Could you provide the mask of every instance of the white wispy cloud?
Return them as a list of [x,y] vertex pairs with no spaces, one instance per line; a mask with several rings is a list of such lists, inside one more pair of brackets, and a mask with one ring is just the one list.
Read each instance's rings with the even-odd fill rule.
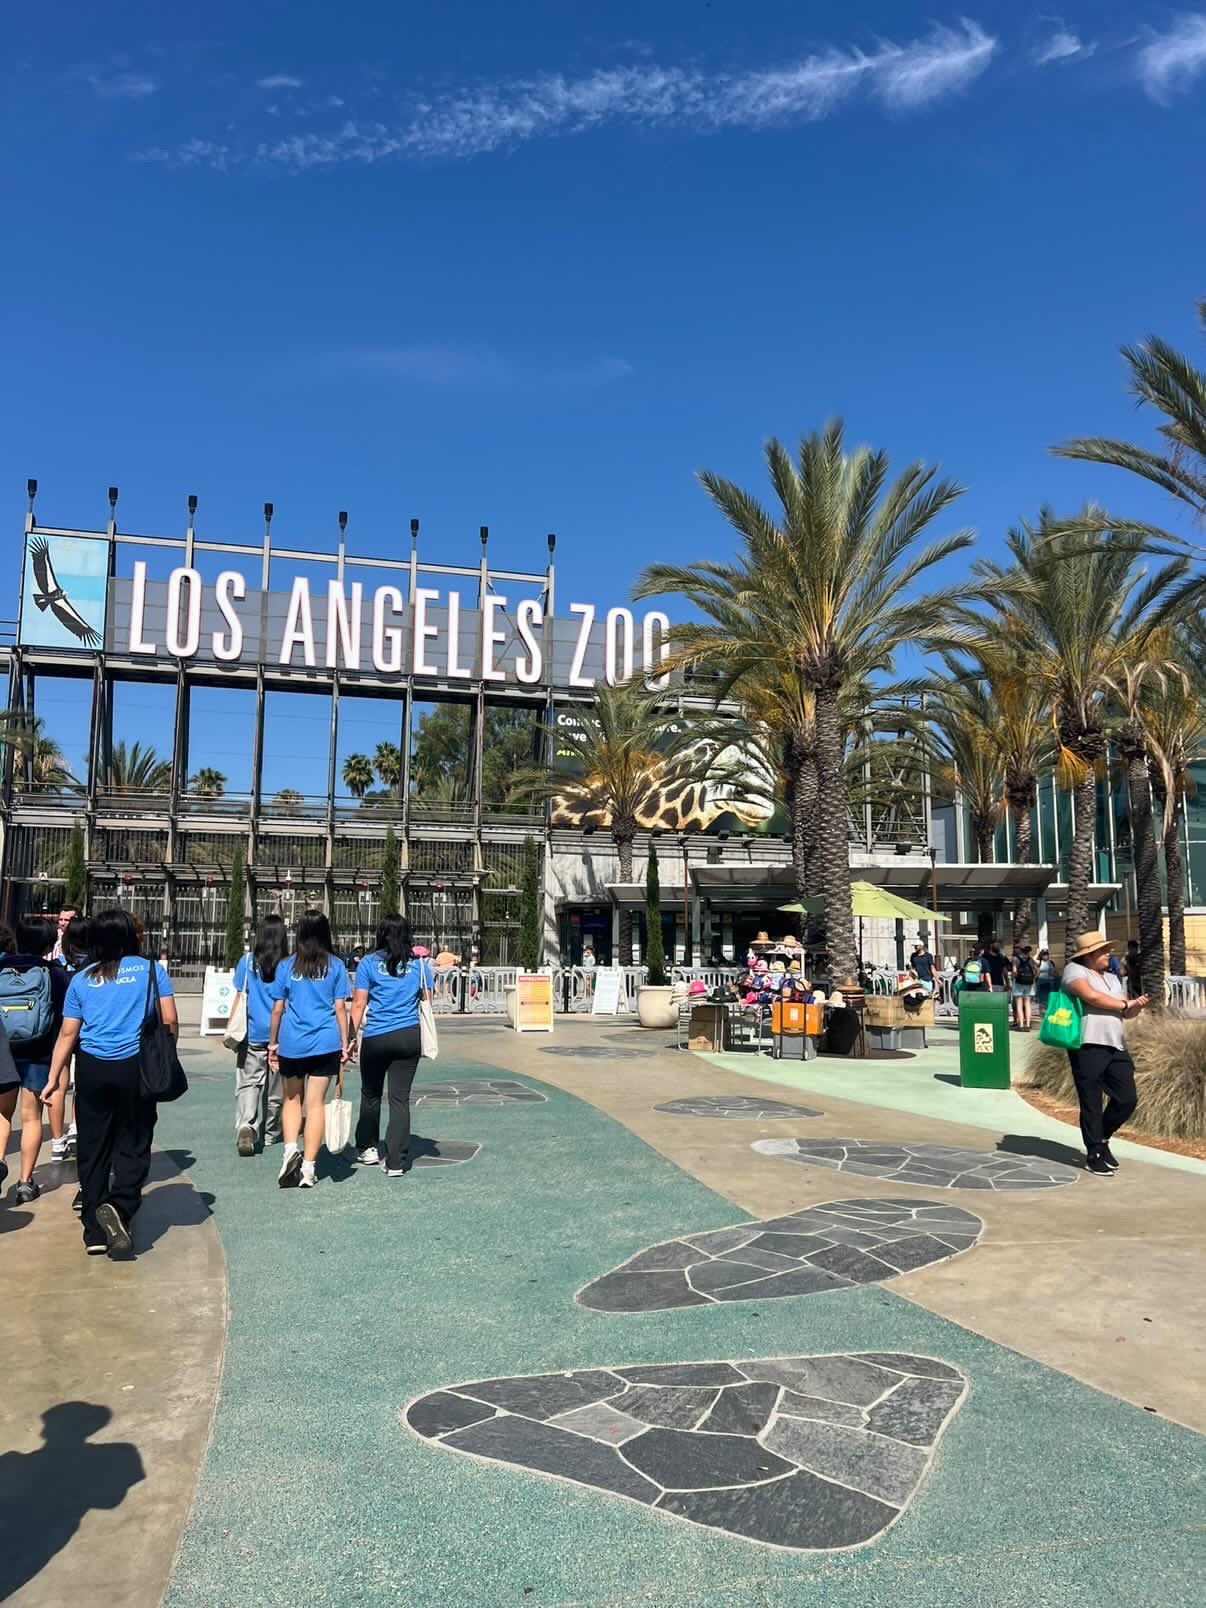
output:
[[1092,43],[1087,44],[1075,33],[1060,27],[1033,51],[1031,60],[1037,66],[1066,63],[1078,58],[1083,58],[1094,53],[1096,45]]
[[[344,162],[371,163],[389,158],[463,160],[544,138],[577,134],[606,125],[671,126],[703,133],[736,127],[756,129],[818,121],[861,93],[893,112],[915,111],[968,88],[988,67],[1000,44],[976,23],[965,19],[958,27],[942,27],[904,45],[882,40],[873,50],[834,47],[789,64],[739,73],[639,64],[598,70],[575,78],[557,74],[454,91],[414,104],[407,119],[399,124],[348,120],[335,129],[256,143],[237,153],[238,163],[301,170]],[[226,150],[224,164],[233,165],[237,154]]]
[[317,369],[327,375],[376,375],[401,382],[452,390],[492,390],[518,386],[579,390],[601,387],[629,377],[635,370],[626,360],[612,357],[595,359],[579,365],[538,367],[518,364],[490,349],[449,344],[425,343],[355,348],[330,354],[318,362]]
[[131,71],[124,71],[105,74],[91,74],[88,81],[97,97],[108,99],[141,99],[154,94],[158,87],[154,79],[143,73]]
[[291,74],[285,73],[275,73],[263,77],[257,80],[257,87],[266,90],[299,89],[303,87],[305,81]]
[[1190,87],[1206,70],[1206,14],[1194,13],[1180,16],[1168,30],[1163,33],[1147,30],[1137,56],[1138,73],[1144,88],[1153,99],[1164,101]]

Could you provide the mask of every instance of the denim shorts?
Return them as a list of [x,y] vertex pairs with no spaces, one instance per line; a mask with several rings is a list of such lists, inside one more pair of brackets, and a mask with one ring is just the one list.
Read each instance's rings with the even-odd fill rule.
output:
[[22,1087],[32,1092],[39,1093],[44,1089],[49,1079],[50,1067],[48,1063],[33,1062],[16,1059],[15,1063]]

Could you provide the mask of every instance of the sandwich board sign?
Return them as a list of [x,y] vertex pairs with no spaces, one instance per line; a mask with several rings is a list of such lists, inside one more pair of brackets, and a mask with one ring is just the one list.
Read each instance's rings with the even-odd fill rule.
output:
[[519,973],[516,980],[516,1004],[515,1025],[518,1032],[552,1032],[554,1028],[553,1009],[553,979],[551,973]]
[[598,968],[594,974],[594,990],[591,1015],[615,1015],[621,1010],[621,998],[623,977],[622,968]]

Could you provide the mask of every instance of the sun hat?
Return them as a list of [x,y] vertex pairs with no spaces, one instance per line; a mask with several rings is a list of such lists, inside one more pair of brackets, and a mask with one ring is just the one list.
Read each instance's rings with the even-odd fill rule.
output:
[[691,997],[706,994],[707,990],[707,985],[700,979],[695,979],[689,984],[688,993]]
[[1112,947],[1111,940],[1095,930],[1088,930],[1081,933],[1077,941],[1075,950],[1070,958],[1073,962]]
[[760,930],[751,941],[752,945],[768,945],[771,941],[768,934],[765,930]]
[[799,940],[793,934],[787,934],[781,941],[781,947],[788,949],[794,949],[802,947]]

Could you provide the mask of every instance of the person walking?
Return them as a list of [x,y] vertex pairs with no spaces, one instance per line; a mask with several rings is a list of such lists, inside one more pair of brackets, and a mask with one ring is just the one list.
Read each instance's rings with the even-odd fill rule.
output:
[[[16,922],[15,950],[0,959],[0,1008],[8,1028],[9,1042],[19,1079],[21,1116],[20,1175],[13,1195],[17,1205],[28,1205],[42,1193],[34,1175],[43,1139],[42,1091],[48,1081],[52,1053],[63,1022],[68,973],[51,955],[58,933],[52,919],[25,915]],[[0,1091],[0,1187],[8,1172],[4,1159],[18,1091]]]
[[[67,1122],[67,1096],[73,1086],[70,1074],[58,1085],[54,1099],[47,1108],[51,1133],[52,1161],[69,1160],[76,1152],[78,1135],[76,1121]],[[84,916],[73,913],[64,927],[60,922],[60,939],[53,953],[60,959],[68,979],[88,964],[88,922]]]
[[990,990],[995,992],[1004,991],[1010,980],[1010,969],[1008,960],[1002,950],[1000,941],[994,939],[983,954],[983,963]]
[[134,922],[124,909],[102,909],[89,924],[90,965],[70,978],[64,1003],[64,1020],[52,1055],[49,1078],[40,1098],[49,1105],[75,1053],[75,1111],[79,1134],[79,1180],[84,1243],[87,1253],[126,1258],[134,1253],[129,1225],[139,1208],[148,1170],[158,1106],[142,1094],[140,1070],[140,1032],[154,1010],[152,990],[157,983],[160,1021],[176,1036],[177,1014],[171,981],[161,967],[141,956]]
[[258,923],[252,951],[243,953],[236,965],[233,978],[235,994],[231,1009],[235,1011],[240,995],[246,996],[247,1039],[237,1053],[236,1074],[236,1146],[239,1156],[252,1157],[261,1138],[265,1149],[281,1140],[281,1113],[283,1093],[280,1071],[268,1068],[269,1031],[273,1005],[272,985],[286,949],[286,928],[281,916],[272,913]]
[[1029,1032],[1032,1026],[1032,1002],[1034,997],[1037,978],[1037,970],[1033,956],[1032,946],[1024,940],[1018,947],[1010,963],[1011,977],[1011,993],[1015,1027],[1018,1031]]
[[[1082,932],[1070,961],[1064,966],[1061,987],[1082,1005],[1081,1048],[1067,1051],[1080,1106],[1080,1125],[1086,1151],[1086,1169],[1097,1176],[1111,1176],[1120,1166],[1109,1147],[1110,1137],[1133,1115],[1137,1102],[1133,1061],[1126,1048],[1123,1022],[1138,1015],[1149,1004],[1146,994],[1128,1000],[1121,980],[1110,970],[1111,942],[1096,931]],[[1107,1097],[1103,1114],[1103,1094]]]
[[935,959],[923,942],[919,941],[914,944],[909,963],[909,970],[923,986],[927,994],[934,993],[935,971]]
[[1045,1015],[1050,994],[1057,982],[1059,973],[1052,959],[1048,948],[1044,947],[1039,950],[1036,960],[1035,993],[1034,1008],[1039,1020]]
[[[329,920],[321,910],[306,911],[299,923],[294,953],[277,965],[270,991],[273,1002],[268,1035],[268,1064],[283,1077],[282,1132],[286,1147],[278,1178],[279,1187],[313,1188],[316,1182],[316,1163],[325,1133],[324,1103],[330,1079],[338,1076],[349,1052],[347,999],[352,992],[346,968],[335,952]],[[304,1150],[301,1143],[304,1103]]]
[[380,1163],[380,1113],[383,1090],[388,1081],[389,1112],[384,1157],[387,1177],[400,1177],[404,1174],[410,1137],[410,1092],[420,1056],[419,1002],[430,997],[433,981],[429,962],[414,955],[409,925],[400,915],[384,915],[377,932],[375,950],[362,960],[356,972],[352,1008],[352,1038],[354,1043],[362,1023],[366,1024],[360,1049],[361,1101],[355,1136],[357,1159],[363,1166]]

